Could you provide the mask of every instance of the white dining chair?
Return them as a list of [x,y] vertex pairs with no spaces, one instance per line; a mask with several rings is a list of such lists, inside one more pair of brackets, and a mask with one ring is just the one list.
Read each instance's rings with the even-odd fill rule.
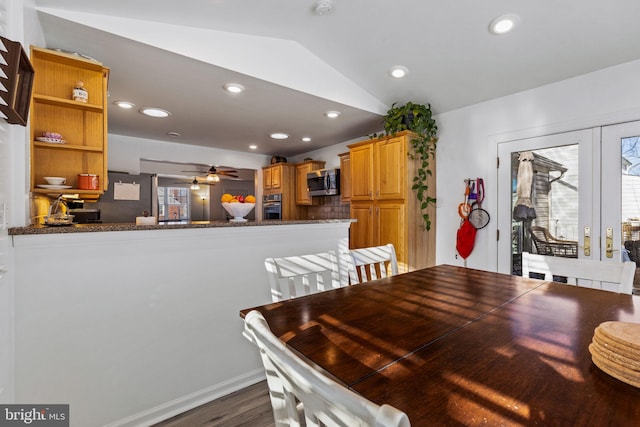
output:
[[522,277],[530,277],[530,272],[544,274],[544,280],[553,280],[553,276],[567,277],[567,283],[579,286],[601,289],[627,294],[632,294],[633,282],[636,266],[634,262],[629,261],[620,263],[614,262],[605,262],[597,260],[547,256],[522,252]]
[[272,301],[275,302],[336,288],[341,287],[337,257],[335,251],[328,251],[322,253],[265,259],[265,265],[268,275],[271,289]]
[[384,404],[380,406],[370,401],[330,379],[306,363],[291,351],[271,331],[265,319],[259,311],[254,310],[246,314],[244,336],[257,346],[265,369],[273,411],[276,426],[365,426],[388,427],[409,427],[410,423],[406,414],[392,406]]
[[347,251],[347,265],[349,273],[349,280],[351,285],[390,276],[398,274],[398,264],[395,249],[392,243],[380,246],[355,249]]

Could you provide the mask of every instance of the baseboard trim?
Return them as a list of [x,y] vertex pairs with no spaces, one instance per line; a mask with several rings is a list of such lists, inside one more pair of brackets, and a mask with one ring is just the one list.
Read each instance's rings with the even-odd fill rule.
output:
[[171,401],[165,403],[106,425],[105,427],[142,427],[151,426],[179,414],[259,382],[265,379],[265,374],[263,369],[256,369],[245,374],[228,380]]

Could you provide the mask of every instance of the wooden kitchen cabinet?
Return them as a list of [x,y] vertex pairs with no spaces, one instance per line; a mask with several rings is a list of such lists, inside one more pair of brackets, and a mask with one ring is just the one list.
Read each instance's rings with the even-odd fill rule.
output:
[[267,195],[276,194],[281,194],[281,198],[282,220],[294,220],[301,219],[301,210],[296,204],[296,165],[287,163],[278,163],[272,165],[263,167],[263,194]]
[[274,190],[279,190],[281,187],[283,165],[278,164],[266,167],[263,167],[263,190],[267,191]]
[[[73,55],[35,47],[31,47],[31,61],[35,71],[31,108],[31,189],[33,193],[51,194],[52,190],[38,187],[47,183],[43,180],[45,176],[57,176],[66,178],[69,189],[56,189],[54,193],[75,193],[86,199],[96,199],[108,189],[107,170],[107,89],[109,70],[100,63]],[[98,174],[100,186],[97,190],[79,190],[78,185],[78,174]],[[72,100],[73,89],[77,81],[82,81],[89,95],[87,103]],[[65,143],[41,141],[44,132],[60,133]]]
[[311,160],[296,165],[296,204],[301,205],[312,205],[312,198],[309,194],[307,183],[307,174],[315,170],[323,169],[325,165],[325,161],[319,161]]
[[374,187],[373,164],[373,152],[374,144],[366,142],[356,145],[350,146],[351,180],[351,201],[374,200],[373,185]]
[[351,190],[352,186],[351,175],[351,167],[350,152],[339,154],[340,162],[340,199],[341,203],[349,203],[351,200]]
[[[435,208],[431,207],[429,212],[432,222],[431,230],[425,230],[419,204],[414,191],[411,187],[416,168],[416,161],[409,158],[411,132],[401,132],[392,137],[365,140],[349,146],[349,153],[351,172],[351,193],[350,216],[358,221],[351,225],[350,248],[358,248],[381,245],[392,243],[395,247],[400,271],[404,272],[435,265]],[[435,173],[429,184],[430,197],[435,197]],[[435,162],[431,162],[432,170],[435,172]]]

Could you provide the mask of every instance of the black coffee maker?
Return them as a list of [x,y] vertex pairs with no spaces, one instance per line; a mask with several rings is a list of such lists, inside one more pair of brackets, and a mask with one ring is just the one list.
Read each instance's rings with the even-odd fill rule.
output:
[[100,214],[100,209],[90,209],[84,208],[84,200],[67,200],[67,204],[69,208],[69,214],[74,215],[74,222],[80,224],[101,223]]

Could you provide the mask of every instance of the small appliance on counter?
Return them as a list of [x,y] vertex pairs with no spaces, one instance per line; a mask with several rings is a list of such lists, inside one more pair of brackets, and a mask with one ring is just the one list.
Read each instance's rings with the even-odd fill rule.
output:
[[74,215],[75,221],[77,224],[81,224],[102,223],[100,216],[100,209],[91,209],[82,208],[78,209],[69,209],[70,214]]
[[81,224],[102,223],[100,216],[101,214],[99,209],[84,208],[84,200],[67,200],[66,205],[67,203],[69,214],[74,215],[74,223]]

